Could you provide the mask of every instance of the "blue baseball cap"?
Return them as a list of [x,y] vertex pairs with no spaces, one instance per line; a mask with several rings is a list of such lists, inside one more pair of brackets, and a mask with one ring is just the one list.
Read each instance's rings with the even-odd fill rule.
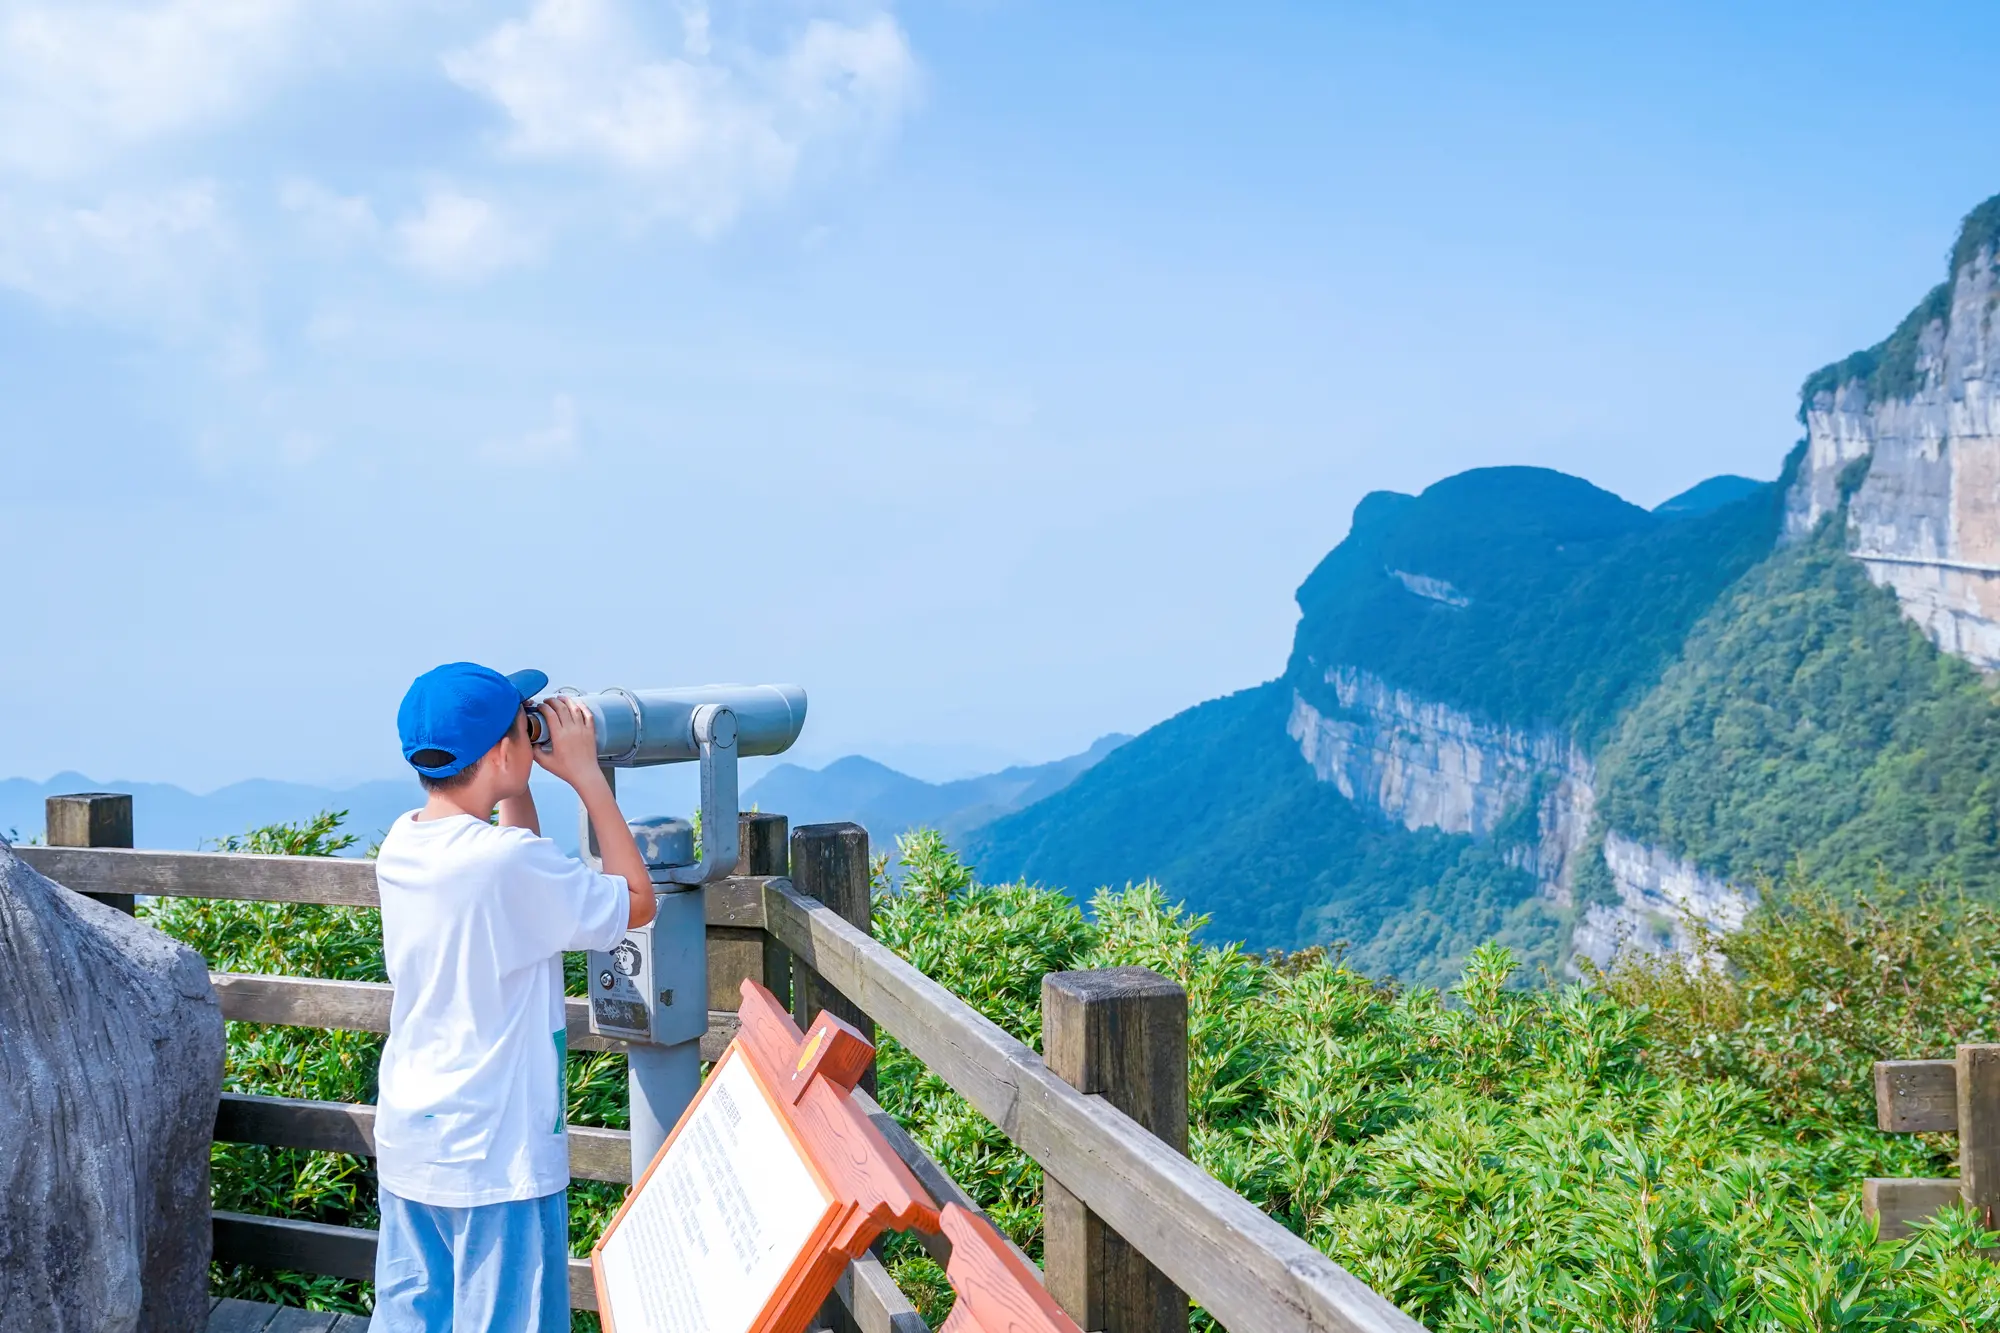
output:
[[466,662],[442,665],[417,677],[401,701],[397,721],[404,756],[417,772],[429,778],[446,778],[458,773],[479,759],[508,733],[523,703],[546,688],[549,679],[542,671],[526,670],[504,675],[490,668]]

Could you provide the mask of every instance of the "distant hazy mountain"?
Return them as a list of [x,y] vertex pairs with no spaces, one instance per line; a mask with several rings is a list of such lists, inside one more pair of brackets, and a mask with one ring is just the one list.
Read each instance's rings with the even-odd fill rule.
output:
[[[347,810],[344,828],[358,836],[357,853],[379,838],[399,815],[422,804],[424,796],[416,781],[381,780],[341,789],[261,779],[246,780],[201,795],[170,784],[96,779],[66,771],[40,783],[21,778],[0,780],[0,836],[26,840],[43,836],[47,796],[96,791],[130,793],[134,799],[135,845],[144,848],[192,850],[263,825],[306,820],[325,810]],[[944,783],[925,782],[863,757],[850,755],[816,771],[789,764],[777,766],[747,788],[741,804],[788,815],[793,824],[847,820],[864,824],[878,847],[892,848],[895,835],[924,824],[958,835],[1062,789],[1128,737],[1108,734],[1085,752],[1046,764],[1013,767],[991,774]],[[670,789],[655,769],[621,776],[620,797],[634,816],[666,809],[692,813],[690,794]],[[573,798],[560,783],[544,779],[535,787],[544,831],[566,849],[575,848],[577,815]]]
[[1652,512],[1662,515],[1690,516],[1709,512],[1750,496],[1769,484],[1731,473],[1709,478],[1657,505]]
[[362,847],[378,838],[399,815],[422,804],[424,795],[416,781],[381,780],[343,789],[259,779],[246,780],[200,795],[170,784],[96,780],[74,772],[63,772],[42,783],[20,778],[0,780],[0,835],[17,834],[22,840],[43,835],[46,796],[93,791],[129,792],[134,798],[134,842],[139,847],[190,850],[261,825],[305,820],[324,810],[348,810],[345,827],[358,836]]
[[928,825],[955,837],[1063,789],[1129,738],[1115,733],[1101,738],[1084,752],[1045,764],[1012,767],[990,774],[943,783],[924,782],[864,756],[847,756],[817,770],[781,763],[745,791],[742,805],[787,815],[792,825],[845,820],[867,827],[874,847],[890,849],[897,834]]

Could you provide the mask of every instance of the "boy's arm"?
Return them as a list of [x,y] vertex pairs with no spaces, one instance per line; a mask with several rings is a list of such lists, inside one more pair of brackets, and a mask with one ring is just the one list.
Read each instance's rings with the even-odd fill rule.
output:
[[628,930],[650,923],[656,914],[656,901],[647,869],[605,777],[598,766],[593,719],[588,711],[560,694],[545,701],[542,706],[549,733],[548,749],[535,751],[536,762],[574,788],[594,830],[604,871],[624,878],[628,891]]

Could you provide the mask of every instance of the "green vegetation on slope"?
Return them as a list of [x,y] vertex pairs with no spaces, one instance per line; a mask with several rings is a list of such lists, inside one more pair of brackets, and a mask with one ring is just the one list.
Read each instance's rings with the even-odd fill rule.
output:
[[1921,387],[1917,364],[1925,331],[1934,323],[1950,321],[1953,288],[1963,269],[1985,253],[1990,262],[2000,258],[2000,196],[1993,196],[1965,215],[1949,257],[1946,279],[1928,293],[1884,341],[1817,370],[1805,379],[1800,391],[1799,421],[1804,422],[1807,411],[1821,394],[1831,394],[1847,383],[1861,381],[1871,402],[1910,397]]
[[[1910,1245],[1878,1244],[1858,1207],[1863,1176],[1945,1174],[1937,1143],[1876,1132],[1870,1106],[1850,1095],[1884,1054],[1942,1054],[1952,1037],[1992,1034],[2000,979],[2000,918],[1974,911],[1946,932],[1910,922],[1923,909],[1849,916],[1822,900],[1759,916],[1738,940],[1742,970],[1726,978],[1622,974],[1608,986],[1508,990],[1512,960],[1500,948],[1477,951],[1449,1001],[1436,990],[1385,985],[1314,953],[1273,961],[1200,945],[1196,921],[1168,907],[1150,886],[1096,898],[1089,917],[1068,898],[1019,886],[978,886],[939,841],[906,842],[904,891],[876,901],[878,935],[1027,1043],[1039,1041],[1039,972],[1049,968],[1143,964],[1176,979],[1189,991],[1191,1152],[1202,1165],[1434,1330],[1504,1330],[1978,1330],[2000,1327],[2000,1266],[1973,1253],[1980,1234],[1962,1213]],[[882,1100],[1031,1252],[1038,1250],[1039,1172],[940,1082],[889,1042],[884,1048]],[[1669,1006],[1662,1048],[1636,992]],[[1851,1001],[1852,1009],[1828,1015],[1827,998]]]
[[1331,666],[1359,667],[1414,695],[1524,730],[1552,729],[1592,750],[1655,685],[1719,595],[1771,552],[1779,526],[1781,487],[1733,480],[1709,491],[1738,494],[1724,504],[1696,496],[1685,512],[1649,513],[1579,479],[1536,468],[1489,468],[1446,479],[1415,497],[1376,492],[1358,506],[1349,536],[1322,561],[1298,592],[1302,618],[1284,679],[1192,708],[1125,745],[1063,792],[974,832],[967,850],[987,876],[1084,887],[1154,880],[1210,918],[1208,938],[1281,949],[1340,942],[1357,968],[1426,984],[1449,981],[1475,945],[1498,937],[1534,968],[1557,965],[1567,916],[1535,895],[1533,877],[1510,861],[1511,850],[1538,837],[1532,800],[1486,842],[1429,829],[1411,830],[1318,781],[1284,728],[1295,689],[1326,716],[1343,712],[1324,675]]
[[1690,636],[1684,656],[1628,717],[1600,759],[1598,811],[1608,826],[1741,882],[1781,873],[1795,857],[1817,878],[1848,894],[1868,889],[1880,869],[1898,882],[1942,881],[2000,902],[2000,709],[1993,687],[1966,663],[1937,651],[1842,549],[1843,524],[1836,515],[1816,536],[1780,552],[1727,593]]
[[1315,775],[1285,731],[1292,687],[1280,680],[1199,705],[1127,742],[1055,797],[1003,818],[971,835],[969,855],[990,879],[1023,879],[1085,888],[1154,878],[1211,913],[1207,937],[1290,951],[1309,943],[1344,941],[1349,962],[1363,970],[1440,983],[1456,975],[1466,953],[1485,940],[1502,937],[1536,965],[1555,964],[1555,913],[1534,895],[1533,877],[1506,862],[1498,848],[1433,830],[1411,831],[1360,809]]
[[[1202,1165],[1436,1331],[1632,1329],[1764,1333],[1895,1328],[1975,1333],[2000,1326],[2000,1266],[1977,1250],[2000,1242],[1957,1211],[1910,1243],[1880,1244],[1859,1212],[1863,1176],[1948,1174],[1944,1141],[1876,1132],[1864,1092],[1868,1062],[1883,1056],[1938,1056],[1956,1039],[1993,1039],[2000,986],[2000,918],[1978,907],[1947,918],[1925,902],[1848,910],[1809,892],[1773,903],[1726,944],[1731,972],[1625,971],[1598,985],[1511,991],[1505,950],[1478,950],[1449,999],[1437,990],[1383,984],[1316,952],[1269,960],[1200,944],[1198,926],[1149,887],[1098,896],[1089,915],[1063,894],[1017,885],[981,886],[935,834],[905,841],[903,891],[877,896],[877,932],[884,942],[1030,1045],[1038,1044],[1040,974],[1062,968],[1142,964],[1176,979],[1189,991],[1191,1152]],[[150,919],[206,951],[215,966],[380,978],[379,925],[370,911],[181,901],[158,904]],[[883,1042],[880,1099],[1032,1255],[1040,1251],[1040,1173],[1001,1134],[891,1040]],[[217,1206],[371,1226],[373,1188],[363,1162],[335,1155],[216,1147]],[[368,1100],[380,1039],[230,1024],[229,1087],[323,1099]],[[233,1270],[218,1289],[334,1308],[366,1308],[367,1285]],[[573,1122],[624,1124],[623,1061],[599,1054],[569,1111]],[[950,1300],[937,1268],[907,1239],[890,1244],[891,1267],[936,1328]],[[574,1249],[587,1250],[618,1190],[582,1184],[571,1188]],[[242,846],[323,851],[334,824],[263,830]]]
[[[1403,689],[1492,721],[1527,728],[1554,728],[1591,748],[1676,655],[1687,632],[1719,594],[1773,549],[1780,523],[1780,489],[1766,485],[1734,503],[1691,515],[1654,515],[1574,477],[1539,468],[1488,468],[1448,477],[1416,496],[1372,493],[1358,505],[1349,535],[1315,569],[1297,592],[1302,615],[1286,677],[1325,712],[1338,706],[1321,683],[1331,666],[1360,667]],[[1468,602],[1461,606],[1417,595],[1395,572],[1443,580]]]

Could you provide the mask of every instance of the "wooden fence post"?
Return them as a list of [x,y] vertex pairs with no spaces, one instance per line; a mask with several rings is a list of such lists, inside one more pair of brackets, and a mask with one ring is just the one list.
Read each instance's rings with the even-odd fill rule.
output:
[[[128,794],[102,793],[80,793],[47,797],[45,803],[46,840],[49,846],[133,848],[133,798]],[[134,894],[127,893],[94,893],[86,895],[131,915],[135,914]]]
[[[871,871],[868,832],[858,824],[843,822],[801,826],[791,834],[792,885],[802,895],[819,900],[862,932],[872,936]],[[793,961],[793,1015],[803,1029],[822,1008],[855,1026],[872,1042],[876,1039],[873,1021],[798,959]],[[859,1084],[872,1097],[876,1091],[876,1076],[872,1062]]]
[[1967,1044],[1956,1047],[1957,1103],[1961,1198],[1977,1212],[1986,1227],[1993,1230],[2000,1215],[2000,1044]]
[[[1048,973],[1042,981],[1043,1055],[1049,1070],[1082,1092],[1099,1095],[1183,1155],[1187,1147],[1187,996],[1179,985],[1144,967]],[[1186,1333],[1188,1298],[1053,1176],[1044,1175],[1044,1265],[1047,1289],[1083,1329],[1108,1333]]]
[[[794,888],[803,895],[820,901],[864,933],[872,935],[871,870],[867,830],[858,824],[842,822],[801,826],[791,834],[791,876]],[[873,1021],[808,967],[801,958],[792,959],[792,1011],[801,1028],[807,1028],[821,1009],[855,1025],[872,1043],[877,1038]],[[819,1314],[820,1324],[831,1333],[859,1333],[859,1325],[837,1296],[826,1301]],[[857,1085],[872,1098],[876,1091],[876,1074],[872,1062]]]
[[[742,850],[735,874],[750,876],[785,876],[789,868],[789,830],[787,816],[749,811],[739,816],[739,843]],[[762,983],[784,1005],[789,1006],[791,995],[791,960],[789,952],[767,931],[760,933]]]

